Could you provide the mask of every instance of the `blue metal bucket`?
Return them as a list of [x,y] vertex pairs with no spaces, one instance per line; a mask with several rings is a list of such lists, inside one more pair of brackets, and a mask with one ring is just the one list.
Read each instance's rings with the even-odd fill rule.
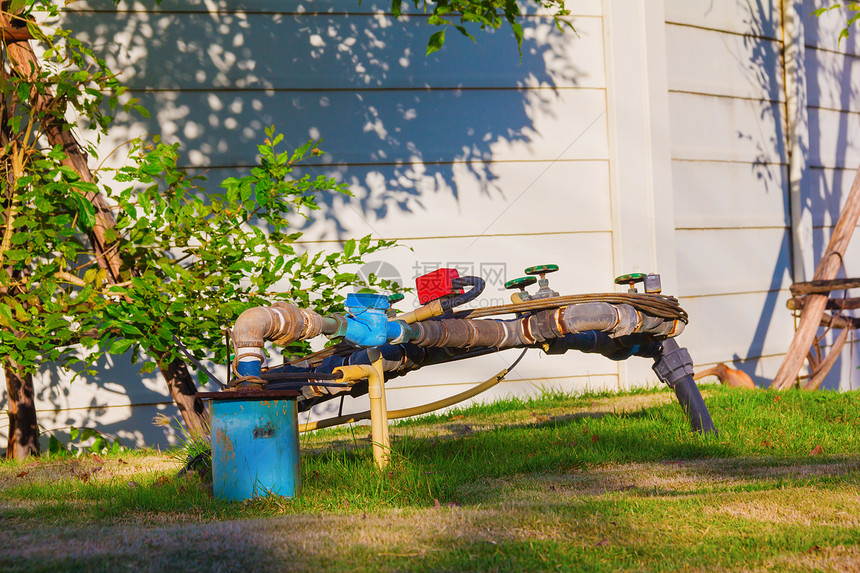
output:
[[294,398],[233,398],[211,399],[211,433],[214,497],[226,500],[242,500],[271,494],[293,497],[300,493],[301,482],[298,433],[297,406]]

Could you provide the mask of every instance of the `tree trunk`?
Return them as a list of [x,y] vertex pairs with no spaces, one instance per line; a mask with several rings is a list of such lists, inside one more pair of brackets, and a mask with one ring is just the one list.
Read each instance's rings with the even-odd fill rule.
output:
[[206,437],[209,432],[209,413],[202,401],[196,397],[196,386],[185,363],[178,359],[168,363],[159,361],[159,367],[164,377],[171,395],[179,410],[188,431],[194,437]]
[[7,454],[8,459],[22,459],[30,455],[36,456],[40,454],[39,436],[34,399],[34,390],[32,374],[25,374],[22,378],[15,364],[5,361],[4,370],[6,380],[9,423]]
[[[105,239],[105,230],[115,227],[115,220],[106,199],[100,193],[87,193],[86,198],[94,205],[96,213],[96,221],[90,235],[99,267],[107,271],[112,283],[121,282],[120,273],[120,263],[116,251]],[[49,115],[42,118],[42,130],[51,146],[60,145],[67,156],[62,163],[76,171],[84,182],[93,182],[94,179],[88,165],[86,156],[70,130],[64,129],[63,121]],[[24,80],[33,81],[40,74],[40,63],[29,41],[19,41],[6,45],[6,51],[12,71]],[[38,109],[46,110],[53,98],[50,90],[40,94],[33,94],[33,105]],[[0,27],[7,29],[13,28],[12,21],[7,13],[0,13]]]

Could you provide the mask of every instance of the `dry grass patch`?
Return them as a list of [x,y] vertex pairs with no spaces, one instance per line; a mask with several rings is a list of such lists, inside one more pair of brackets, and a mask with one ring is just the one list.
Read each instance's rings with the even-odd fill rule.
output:
[[103,458],[97,455],[85,455],[77,459],[43,460],[39,459],[19,464],[0,466],[0,491],[32,482],[48,483],[71,479],[75,479],[86,482],[90,480],[103,481],[126,478],[130,479],[143,473],[164,473],[177,472],[183,465],[168,455],[154,454],[119,457],[112,456]]
[[860,549],[855,546],[847,547],[840,545],[830,547],[814,545],[801,554],[785,554],[769,560],[762,566],[747,571],[820,571],[848,573],[855,573],[860,572]]
[[730,499],[725,499],[719,506],[705,509],[708,515],[724,515],[741,519],[785,525],[820,525],[853,528],[860,527],[860,489],[848,486],[843,488],[822,490],[810,488],[797,488],[797,495],[789,499],[782,491],[762,492],[749,492],[733,494]]

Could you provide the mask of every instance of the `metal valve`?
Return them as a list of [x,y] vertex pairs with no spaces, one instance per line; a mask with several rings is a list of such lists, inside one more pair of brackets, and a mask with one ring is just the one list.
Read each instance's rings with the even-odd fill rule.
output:
[[533,300],[559,296],[559,293],[549,288],[549,282],[546,276],[547,274],[558,271],[559,267],[554,264],[547,264],[543,265],[538,265],[526,268],[524,272],[528,275],[538,275],[539,277],[538,284],[540,288],[535,294],[530,297],[530,300]]
[[527,292],[525,288],[534,284],[538,281],[534,276],[527,276],[513,279],[506,281],[504,285],[506,289],[511,289],[518,288],[519,292],[512,294],[511,298],[514,303],[529,301],[532,297]]
[[629,284],[628,293],[637,293],[636,284],[640,282],[644,283],[644,292],[651,294],[659,294],[662,290],[660,274],[651,273],[647,274],[643,273],[631,273],[616,277],[614,281],[618,285]]
[[645,281],[646,273],[631,273],[616,277],[614,281],[617,285],[629,284],[628,293],[637,293],[636,283],[643,282]]

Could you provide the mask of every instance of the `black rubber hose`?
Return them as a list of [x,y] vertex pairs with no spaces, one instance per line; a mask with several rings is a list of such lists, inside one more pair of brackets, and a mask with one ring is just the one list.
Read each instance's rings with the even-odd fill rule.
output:
[[485,282],[482,278],[473,276],[463,276],[452,280],[452,287],[457,288],[463,288],[470,285],[472,288],[461,294],[451,296],[440,299],[441,305],[444,311],[448,311],[456,307],[467,303],[478,297],[483,291],[485,287]]
[[694,431],[701,433],[711,433],[718,434],[698,387],[695,382],[692,376],[685,376],[673,385],[673,389],[679,402],[687,415],[689,421]]
[[660,379],[675,391],[676,396],[686,414],[693,429],[701,433],[718,433],[716,429],[698,388],[693,378],[693,362],[687,349],[680,347],[674,339],[668,339],[662,342],[659,353],[654,357],[653,369]]

